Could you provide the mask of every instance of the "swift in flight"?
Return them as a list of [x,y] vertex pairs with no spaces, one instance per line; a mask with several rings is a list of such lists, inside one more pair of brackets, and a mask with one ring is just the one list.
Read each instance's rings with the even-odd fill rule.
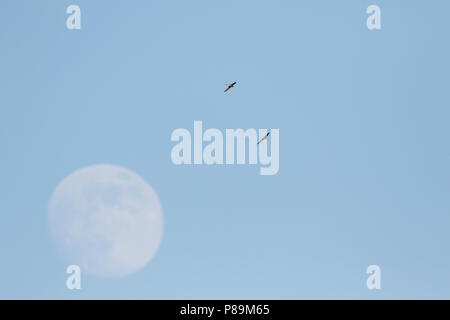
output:
[[229,84],[227,88],[224,92],[226,92],[235,86],[237,82],[232,82],[234,83]]
[[262,142],[267,139],[270,134],[270,132],[268,132],[265,136],[261,138],[259,142],[257,143],[258,145]]

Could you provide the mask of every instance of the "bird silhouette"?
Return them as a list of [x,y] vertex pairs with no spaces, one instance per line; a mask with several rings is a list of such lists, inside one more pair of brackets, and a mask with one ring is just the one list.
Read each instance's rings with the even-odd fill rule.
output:
[[224,92],[226,92],[232,88],[234,87],[237,82],[232,82],[234,83],[229,84],[227,88]]
[[258,145],[262,142],[267,139],[270,134],[270,132],[268,132],[265,136],[261,138],[259,142],[257,143]]

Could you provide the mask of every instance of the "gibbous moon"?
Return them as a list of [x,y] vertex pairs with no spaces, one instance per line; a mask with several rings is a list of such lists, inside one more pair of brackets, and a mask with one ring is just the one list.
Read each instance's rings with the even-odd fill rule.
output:
[[110,277],[122,276],[134,273],[146,265],[156,253],[162,237],[163,229],[163,217],[160,202],[155,192],[141,177],[127,169],[119,166],[101,164],[80,169],[64,179],[56,188],[51,197],[49,207],[49,222],[52,235],[66,259],[68,263],[80,266],[82,273]]

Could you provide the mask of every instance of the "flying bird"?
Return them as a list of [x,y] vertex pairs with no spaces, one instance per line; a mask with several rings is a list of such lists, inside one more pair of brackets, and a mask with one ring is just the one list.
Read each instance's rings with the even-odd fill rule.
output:
[[268,132],[265,136],[261,138],[259,142],[257,143],[258,145],[262,142],[267,139],[270,134],[270,132]]
[[237,82],[234,82],[230,84],[229,83],[227,89],[223,92],[226,92],[235,86]]

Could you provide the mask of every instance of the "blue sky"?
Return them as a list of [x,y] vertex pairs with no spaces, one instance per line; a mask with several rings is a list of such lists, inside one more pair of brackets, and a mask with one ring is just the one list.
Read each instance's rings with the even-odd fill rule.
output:
[[[432,2],[371,0],[321,1],[143,1],[40,1],[4,0],[0,2],[0,214],[0,298],[63,299],[309,299],[316,298],[335,299],[450,298],[450,149],[450,89],[449,1],[438,0]],[[82,290],[76,292],[65,289],[67,263],[61,258],[52,242],[47,223],[48,200],[59,181],[79,168],[97,163],[117,164],[138,173],[156,190],[163,206],[165,223],[164,237],[157,255],[144,269],[128,277],[113,279],[82,276]],[[202,120],[205,128],[280,128],[280,172],[274,176],[260,176],[258,166],[174,166],[170,159],[170,135],[177,127],[192,130],[193,120]],[[82,30],[67,31],[65,9],[73,3],[82,7]],[[373,3],[381,7],[382,31],[368,31],[365,24],[367,7]],[[382,269],[382,291],[367,290],[365,269],[373,263]],[[239,82],[229,94],[223,94],[226,82]]]

